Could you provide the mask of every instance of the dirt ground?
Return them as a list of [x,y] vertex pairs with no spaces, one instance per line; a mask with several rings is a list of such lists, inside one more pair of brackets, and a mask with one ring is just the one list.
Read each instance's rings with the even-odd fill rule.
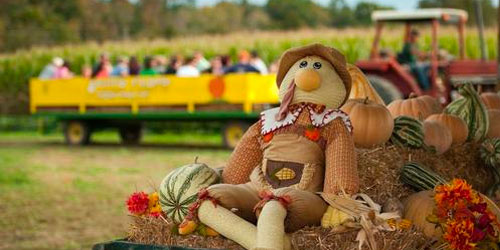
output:
[[[0,249],[88,249],[95,243],[120,238],[126,235],[127,225],[130,221],[125,208],[125,201],[128,195],[137,190],[152,191],[158,186],[164,176],[173,168],[192,162],[197,155],[200,161],[215,167],[223,165],[231,152],[216,146],[201,147],[175,144],[175,140],[168,139],[160,144],[155,142],[135,147],[122,147],[105,135],[103,141],[95,145],[84,147],[67,147],[59,136],[16,135],[0,133]],[[202,138],[195,138],[190,145],[197,145]],[[214,138],[204,138],[213,141]]]

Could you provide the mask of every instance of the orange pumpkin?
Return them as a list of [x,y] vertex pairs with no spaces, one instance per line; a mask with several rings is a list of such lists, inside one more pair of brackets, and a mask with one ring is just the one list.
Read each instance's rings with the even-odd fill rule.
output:
[[494,109],[490,109],[489,111],[488,109],[489,123],[489,130],[488,128],[487,138],[500,138],[500,110]]
[[352,84],[349,99],[363,99],[368,97],[368,100],[372,101],[378,104],[385,105],[383,100],[376,91],[371,84],[364,74],[359,68],[354,65],[348,63],[347,68],[352,80]]
[[441,154],[445,152],[449,149],[451,145],[453,140],[451,132],[446,126],[436,121],[427,120],[423,123],[424,131],[424,142],[427,146],[431,146],[435,148],[437,154]]
[[442,231],[440,227],[436,227],[436,225],[428,221],[427,222],[427,217],[432,214],[435,207],[436,207],[434,199],[434,192],[430,190],[426,191],[423,191],[410,195],[407,199],[403,201],[404,209],[403,218],[410,220],[414,224],[416,228],[420,230],[428,237],[434,237],[438,238],[442,235]]
[[433,114],[426,119],[426,121],[435,121],[445,126],[450,130],[452,137],[452,145],[458,145],[462,144],[466,141],[468,134],[468,128],[466,123],[462,119],[457,116],[449,114]]
[[341,109],[349,115],[353,126],[354,127],[353,134],[355,145],[359,147],[368,148],[385,143],[390,139],[394,126],[394,121],[390,113],[384,105],[378,104],[365,98],[366,99],[349,99]]
[[490,92],[485,92],[480,95],[482,101],[485,105],[487,109],[499,109],[500,111],[500,95]]
[[429,108],[434,113],[441,113],[443,110],[443,108],[440,103],[439,100],[431,96],[427,95],[423,95],[418,97],[417,98],[425,102]]
[[409,116],[416,119],[421,120],[425,119],[432,114],[439,113],[433,105],[429,101],[427,97],[421,98],[412,93],[408,99],[402,100],[396,100],[390,103],[387,107],[394,118],[402,115]]

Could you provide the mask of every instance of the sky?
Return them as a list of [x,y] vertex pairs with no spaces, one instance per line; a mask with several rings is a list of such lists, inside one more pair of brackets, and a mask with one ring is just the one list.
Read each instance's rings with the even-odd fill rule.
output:
[[[418,0],[346,0],[346,4],[347,3],[352,6],[355,6],[358,2],[362,1],[369,2],[373,2],[381,5],[390,6],[394,7],[399,10],[411,10],[416,8],[417,6]],[[197,4],[201,6],[208,5],[212,5],[222,0],[197,0]],[[323,5],[327,5],[330,1],[331,0],[312,0],[318,3]],[[257,4],[263,4],[268,0],[248,0],[251,2]]]

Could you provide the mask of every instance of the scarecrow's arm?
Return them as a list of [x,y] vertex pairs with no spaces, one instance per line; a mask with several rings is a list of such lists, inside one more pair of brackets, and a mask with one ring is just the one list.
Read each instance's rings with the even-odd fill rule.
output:
[[222,174],[223,183],[234,184],[241,184],[249,182],[249,177],[254,168],[261,163],[263,155],[259,143],[260,129],[260,122],[257,122],[248,129],[241,139],[237,146],[234,150]]
[[351,135],[341,118],[337,118],[325,127],[323,134],[327,142],[325,153],[325,160],[326,164],[324,185],[323,192],[337,194],[343,189],[348,193],[353,194],[359,191],[359,179],[357,169],[357,163],[354,143]]

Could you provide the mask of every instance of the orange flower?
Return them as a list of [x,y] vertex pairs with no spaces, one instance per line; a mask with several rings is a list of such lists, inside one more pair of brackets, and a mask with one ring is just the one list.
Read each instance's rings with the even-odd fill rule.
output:
[[447,211],[463,202],[477,204],[482,201],[479,196],[465,180],[461,179],[453,179],[451,183],[437,186],[435,190],[435,199],[438,211],[437,215],[440,217],[443,217],[447,215]]
[[475,248],[475,244],[471,240],[474,230],[474,224],[471,220],[467,220],[457,221],[452,219],[447,223],[446,227],[446,231],[443,237],[449,244],[451,249],[458,250],[467,250]]
[[310,140],[312,141],[316,141],[319,140],[320,136],[320,130],[318,128],[314,127],[313,127],[305,130],[304,135],[306,137]]
[[435,223],[441,225],[445,229],[445,233],[442,238],[447,241],[451,249],[456,250],[465,250],[474,249],[477,244],[488,243],[496,244],[498,224],[496,216],[489,211],[487,205],[483,199],[465,180],[459,179],[455,179],[448,184],[438,186],[435,188],[436,214],[433,215],[436,219]]
[[270,132],[268,133],[263,136],[263,140],[264,142],[268,142],[272,140],[273,136],[273,134],[274,133]]
[[156,207],[159,202],[159,196],[157,192],[154,192],[148,195],[149,199],[149,205],[148,203],[149,208]]

